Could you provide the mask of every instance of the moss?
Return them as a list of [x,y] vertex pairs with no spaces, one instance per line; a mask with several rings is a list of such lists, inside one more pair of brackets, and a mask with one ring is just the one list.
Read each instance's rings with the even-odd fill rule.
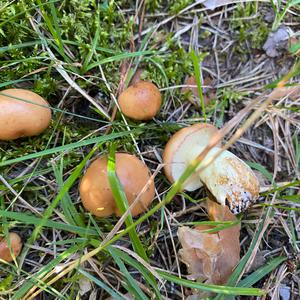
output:
[[257,3],[253,3],[252,2],[238,5],[237,9],[234,10],[232,19],[230,23],[230,27],[235,31],[237,41],[236,46],[236,50],[240,53],[250,52],[246,48],[246,43],[253,49],[261,49],[263,44],[267,37],[270,30],[267,25],[265,21],[263,20],[264,16],[257,11]]

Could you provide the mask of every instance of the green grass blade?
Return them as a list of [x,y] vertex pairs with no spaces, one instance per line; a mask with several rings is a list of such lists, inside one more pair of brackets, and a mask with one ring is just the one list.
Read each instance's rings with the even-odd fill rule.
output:
[[18,44],[5,46],[4,47],[0,47],[0,53],[13,50],[20,49],[37,45],[41,45],[43,43],[39,40],[33,40],[35,41],[26,42]]
[[137,130],[126,131],[122,132],[114,133],[93,138],[73,143],[62,146],[60,146],[53,148],[34,153],[17,158],[8,160],[6,161],[0,162],[0,167],[6,166],[12,164],[27,160],[36,158],[56,153],[73,150],[73,149],[93,144],[102,143],[119,138],[124,137],[128,135],[137,132],[141,129],[137,129]]
[[126,267],[117,253],[116,253],[114,248],[111,247],[107,249],[110,254],[118,266],[122,274],[124,279],[127,284],[128,285],[124,286],[131,295],[134,296],[134,299],[141,300],[148,300],[148,298],[143,292],[137,283],[135,279],[131,276]]
[[69,62],[70,63],[71,61],[67,55],[66,55],[64,50],[62,41],[61,36],[60,28],[58,23],[58,19],[55,6],[54,7],[54,3],[50,2],[49,1],[47,6],[50,6],[51,16],[48,15],[46,10],[42,6],[41,0],[37,1],[40,7],[40,9],[41,13],[50,32],[53,37],[55,42],[58,47],[58,51],[60,55],[64,58],[65,62]]
[[192,50],[190,55],[193,63],[194,69],[195,77],[197,84],[199,95],[200,101],[200,105],[202,112],[204,120],[204,122],[207,122],[207,119],[205,106],[203,94],[201,78],[200,71],[200,63],[199,58],[195,51],[193,50]]
[[271,272],[276,268],[283,262],[288,258],[284,257],[276,257],[270,261],[264,266],[263,266],[245,278],[246,279],[241,280],[237,286],[242,287],[251,287],[265,276]]
[[25,79],[19,79],[5,82],[0,84],[0,88],[7,87],[5,86],[11,85],[22,82],[31,81],[29,80],[34,80],[34,78],[29,78],[29,77]]
[[[80,235],[84,235],[97,236],[97,231],[93,229],[71,225],[60,222],[50,220],[46,220],[44,227],[47,227],[59,230],[61,230],[73,233]],[[19,222],[23,225],[25,224],[32,225],[36,226],[42,222],[42,219],[25,213],[7,211],[5,210],[0,210],[0,221],[2,216]]]
[[291,202],[300,203],[300,195],[282,195],[284,196],[280,196],[280,198]]
[[[115,153],[113,148],[111,146],[110,153],[108,160],[107,171],[109,183],[117,206],[122,214],[124,214],[128,208],[128,203],[127,198],[122,185],[116,173],[115,168]],[[138,255],[142,257],[147,263],[149,260],[146,254],[146,252],[138,236],[135,228],[133,228],[129,231],[129,235],[133,245],[134,250],[136,251]],[[132,216],[129,214],[125,221],[126,226],[128,227],[133,224]]]
[[86,71],[88,71],[100,65],[102,65],[104,64],[118,61],[132,57],[135,57],[149,55],[156,53],[158,52],[147,50],[147,51],[129,52],[123,53],[106,58],[96,62],[89,65]]
[[4,25],[9,22],[13,20],[12,19],[19,17],[24,14],[36,9],[38,9],[45,5],[48,5],[50,3],[55,3],[61,1],[59,0],[51,0],[44,3],[37,5],[33,5],[33,6],[18,13],[13,15],[12,17],[0,23],[0,28],[3,28]]
[[[250,258],[258,240],[261,232],[263,229],[265,222],[266,219],[272,216],[273,212],[270,208],[265,214],[262,218],[261,222],[260,222],[255,234],[249,247],[246,254],[244,256],[240,261],[239,263],[231,275],[228,281],[227,280],[227,285],[232,286],[233,286],[237,285],[240,275],[243,271],[247,263]],[[223,299],[223,297],[219,295],[214,298],[214,300],[219,300]]]
[[230,295],[238,295],[259,296],[266,294],[263,290],[254,288],[233,287],[229,286],[220,286],[200,283],[181,278],[178,277],[173,275],[169,274],[166,272],[160,270],[156,270],[162,278],[168,281],[173,282],[177,284],[191,288],[214,293]]
[[294,181],[289,183],[283,186],[277,187],[268,191],[261,193],[262,196],[267,196],[272,193],[283,191],[290,187],[294,187],[300,185],[300,180],[296,180]]
[[60,253],[57,257],[50,261],[47,265],[43,267],[35,274],[30,277],[27,277],[25,283],[20,287],[16,291],[11,299],[12,300],[20,300],[32,287],[37,285],[38,286],[45,288],[45,284],[40,280],[37,277],[41,278],[51,271],[54,268],[62,261],[78,251],[80,247],[81,246],[75,246],[71,247],[62,253]]
[[247,165],[248,165],[252,168],[258,170],[271,184],[273,181],[273,175],[263,166],[261,164],[247,161]]
[[282,209],[288,211],[294,211],[300,213],[300,208],[292,207],[285,206],[281,205],[269,204],[262,204],[262,206],[276,207],[278,209]]
[[191,226],[200,225],[206,225],[215,226],[215,227],[210,229],[204,230],[201,232],[209,233],[213,233],[218,232],[222,230],[230,228],[237,225],[241,223],[238,219],[237,221],[208,221],[192,222],[180,223],[183,225],[193,225]]
[[[44,42],[40,40],[33,40],[35,41],[21,43],[19,44],[11,45],[0,47],[0,54],[5,52],[8,51],[29,47],[37,45],[42,45]],[[102,47],[97,46],[95,50],[111,54],[115,54],[117,53],[116,50],[114,50]],[[76,46],[80,46],[80,43],[76,42],[77,41],[62,40],[63,45],[64,44]],[[48,42],[46,43],[53,41],[49,39],[44,39]]]
[[139,271],[142,275],[144,279],[154,290],[155,294],[157,298],[155,299],[163,299],[161,295],[157,286],[156,280],[150,274],[149,270],[144,266],[136,260],[131,257],[126,253],[120,249],[114,248],[115,253],[117,253],[122,260],[126,263],[134,268]]
[[93,282],[112,296],[114,300],[124,300],[123,296],[120,293],[116,292],[103,282],[101,281],[97,278],[80,268],[77,271],[83,275],[88,279]]
[[[66,192],[64,196],[63,196],[61,200],[61,204],[63,211],[65,217],[69,224],[82,227],[85,227],[84,221],[80,214],[74,205],[68,192]],[[62,174],[57,166],[53,165],[53,169],[57,184],[58,184],[59,189],[62,189],[63,187],[64,182],[63,181]]]
[[[100,34],[100,29],[101,27],[99,23],[96,24],[97,28],[92,42],[92,46],[88,54],[85,58],[84,63],[83,61],[82,72],[84,73],[88,70],[89,66],[89,64],[95,52],[98,42]],[[97,18],[97,22],[99,22],[99,6],[97,7],[97,11],[96,13],[98,17]]]
[[46,221],[51,215],[55,208],[61,200],[65,194],[71,187],[75,181],[80,175],[82,170],[85,166],[87,162],[91,157],[97,149],[95,146],[90,152],[82,161],[76,168],[73,172],[69,177],[56,197],[52,202],[51,204],[46,210],[43,215],[43,217],[40,223],[41,224],[38,224],[34,230],[30,239],[30,243],[31,242],[35,241],[43,227]]

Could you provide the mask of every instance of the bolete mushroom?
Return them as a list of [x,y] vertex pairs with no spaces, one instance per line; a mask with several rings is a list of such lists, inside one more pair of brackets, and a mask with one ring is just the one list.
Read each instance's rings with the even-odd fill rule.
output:
[[149,120],[153,118],[158,112],[160,108],[162,101],[161,93],[157,87],[153,83],[145,81],[140,81],[128,87],[128,88],[121,93],[118,99],[121,110],[124,115],[132,119],[137,120]]
[[[8,234],[8,239],[6,238],[0,237],[0,259],[9,262],[13,261],[13,256],[16,257],[20,254],[22,247],[22,242],[20,236],[16,233],[12,232]],[[9,239],[9,244],[8,242]]]
[[[154,197],[155,191],[154,182],[147,166],[135,156],[127,153],[116,153],[116,173],[124,189],[129,205],[139,196],[139,199],[132,209],[131,214],[135,216],[145,211],[152,201]],[[113,194],[111,190],[107,175],[107,165],[108,157],[104,155],[95,160],[88,168],[80,183],[80,194],[83,206],[94,215],[100,217],[106,217],[114,214],[120,216],[121,214],[115,202]]]
[[51,111],[48,102],[34,92],[23,89],[8,89],[0,92],[0,140],[12,140],[20,138],[37,135],[44,131],[48,127],[51,120]]
[[[233,213],[238,213],[246,209],[249,205],[255,201],[259,193],[259,182],[251,168],[235,155],[226,150],[221,153],[216,159],[205,168],[199,171],[201,163],[195,173],[191,175],[184,185],[184,189],[188,191],[194,191],[205,185],[210,192],[220,204],[224,205],[228,204]],[[217,131],[217,128],[209,124],[195,124],[195,125],[179,130],[167,143],[163,156],[165,167],[165,173],[168,179],[173,182],[179,179],[190,162],[198,156],[203,151]],[[210,158],[216,154],[220,149],[221,145],[218,145],[210,150],[203,160],[202,164],[206,164]]]

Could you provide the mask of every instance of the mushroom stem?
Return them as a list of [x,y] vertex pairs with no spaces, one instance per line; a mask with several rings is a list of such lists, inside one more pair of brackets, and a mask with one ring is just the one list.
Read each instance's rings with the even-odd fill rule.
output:
[[[211,193],[221,205],[226,205],[226,201],[232,212],[237,213],[247,208],[253,200],[252,194],[258,194],[259,188],[255,175],[249,166],[236,156],[229,151],[225,150],[211,162],[210,161],[221,148],[217,147],[213,147],[200,164],[197,173],[201,182]],[[191,158],[195,158],[203,151],[205,147],[196,147],[191,152]],[[202,165],[208,165],[203,170]]]

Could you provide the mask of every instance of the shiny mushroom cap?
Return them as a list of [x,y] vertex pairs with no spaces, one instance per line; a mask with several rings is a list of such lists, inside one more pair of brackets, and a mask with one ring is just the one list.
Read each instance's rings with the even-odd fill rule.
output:
[[[123,153],[116,153],[116,173],[124,189],[129,205],[140,195],[138,203],[131,210],[132,215],[135,216],[145,211],[154,198],[155,190],[154,183],[149,170],[147,166],[134,155]],[[107,166],[108,156],[102,156],[93,162],[88,168],[80,183],[80,195],[84,207],[94,215],[100,217],[107,217],[114,214],[120,216],[121,214],[116,205],[113,194],[110,187],[107,174]]]
[[[13,256],[16,257],[20,254],[22,247],[22,242],[20,236],[16,233],[13,232],[8,234],[8,238],[8,239],[0,237],[0,259],[5,260],[3,261],[9,262],[13,261]],[[9,238],[10,243],[7,242]]]
[[[205,185],[218,202],[223,205],[227,204],[233,213],[238,213],[246,209],[251,203],[255,201],[259,193],[259,182],[251,168],[229,151],[223,151],[217,158],[204,169],[201,170],[201,162],[196,173],[191,175],[183,187],[189,191],[193,191]],[[174,135],[167,144],[164,154],[165,172],[171,182],[178,180],[188,165],[190,161],[196,158],[204,149],[208,144],[217,130],[214,126],[206,124],[198,124],[181,130]],[[202,165],[204,165],[220,150],[219,146],[211,149],[203,160]]]
[[34,92],[23,89],[7,89],[0,92],[0,140],[12,140],[24,137],[37,135],[44,131],[49,126],[51,119],[51,111],[48,102]]
[[123,114],[128,117],[135,120],[149,120],[153,118],[158,112],[160,108],[162,101],[161,93],[157,87],[153,83],[145,81],[140,81],[130,86],[120,94],[118,101]]

